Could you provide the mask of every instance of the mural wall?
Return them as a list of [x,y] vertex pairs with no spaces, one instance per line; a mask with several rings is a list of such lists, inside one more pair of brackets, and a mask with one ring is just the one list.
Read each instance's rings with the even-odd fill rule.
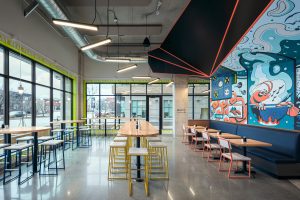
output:
[[[300,105],[300,6],[300,0],[276,0],[253,27],[221,65],[221,66],[211,79],[211,119],[238,123],[258,125],[277,128],[294,129],[300,129],[300,115],[299,111]],[[236,76],[236,80],[230,88],[229,96],[219,95],[216,99],[215,94],[222,91],[221,84],[229,74],[223,74],[226,67],[231,72],[231,76]]]

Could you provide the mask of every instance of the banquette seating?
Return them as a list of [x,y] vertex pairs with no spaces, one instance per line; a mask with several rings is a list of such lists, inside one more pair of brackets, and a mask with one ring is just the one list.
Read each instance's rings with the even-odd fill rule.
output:
[[[255,126],[247,125],[242,125],[217,121],[210,121],[210,128],[222,130],[222,132],[226,132],[239,135],[245,137],[270,143],[273,145],[270,147],[255,147],[247,148],[247,155],[252,158],[252,162],[255,167],[278,178],[293,178],[300,177],[300,133],[293,131],[286,130],[280,129],[275,129]],[[241,149],[236,148],[237,151],[241,151]]]

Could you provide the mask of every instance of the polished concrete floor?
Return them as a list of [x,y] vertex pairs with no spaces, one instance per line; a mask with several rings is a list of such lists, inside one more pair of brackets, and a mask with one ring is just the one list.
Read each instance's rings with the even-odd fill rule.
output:
[[170,169],[170,181],[150,181],[150,197],[145,197],[143,183],[134,183],[134,189],[132,198],[128,196],[128,189],[126,181],[112,181],[108,182],[107,177],[108,155],[108,148],[112,138],[101,138],[93,138],[93,146],[88,149],[66,150],[66,171],[60,171],[59,176],[51,177],[39,177],[37,174],[34,178],[20,186],[14,181],[4,186],[0,184],[0,199],[42,199],[40,200],[55,199],[60,200],[64,199],[81,200],[86,199],[111,200],[142,199],[165,200],[163,199],[178,200],[201,199],[217,200],[232,199],[241,199],[246,200],[261,199],[284,200],[289,199],[293,200],[300,199],[300,190],[294,185],[287,180],[278,180],[262,173],[258,172],[255,179],[245,180],[229,180],[224,173],[217,172],[217,163],[209,163],[202,159],[200,153],[191,151],[188,147],[180,142],[180,138],[164,137],[163,139],[168,145]]

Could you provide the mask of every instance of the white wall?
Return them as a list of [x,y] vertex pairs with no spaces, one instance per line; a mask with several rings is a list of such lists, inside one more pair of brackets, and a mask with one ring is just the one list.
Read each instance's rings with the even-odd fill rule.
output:
[[20,0],[0,0],[0,31],[10,35],[14,38],[45,56],[54,61],[66,68],[66,70],[76,73],[78,72],[78,51],[76,47],[68,38],[64,38],[59,35],[35,12],[26,18],[24,18],[23,13],[23,8]]

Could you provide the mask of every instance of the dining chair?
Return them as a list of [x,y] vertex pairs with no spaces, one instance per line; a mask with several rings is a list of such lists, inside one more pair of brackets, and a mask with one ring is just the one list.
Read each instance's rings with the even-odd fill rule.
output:
[[[219,137],[218,142],[219,140],[220,150],[220,151],[219,171],[228,171],[223,169],[222,168],[222,163],[228,160],[230,161],[229,165],[228,174],[228,178],[234,178],[238,179],[245,178],[250,178],[251,176],[251,158],[244,156],[238,153],[232,153],[232,149],[231,145],[229,141],[223,138]],[[236,172],[238,169],[238,162],[248,162],[248,176],[243,176],[231,175],[232,167],[233,166],[233,162],[237,163],[236,164]]]

